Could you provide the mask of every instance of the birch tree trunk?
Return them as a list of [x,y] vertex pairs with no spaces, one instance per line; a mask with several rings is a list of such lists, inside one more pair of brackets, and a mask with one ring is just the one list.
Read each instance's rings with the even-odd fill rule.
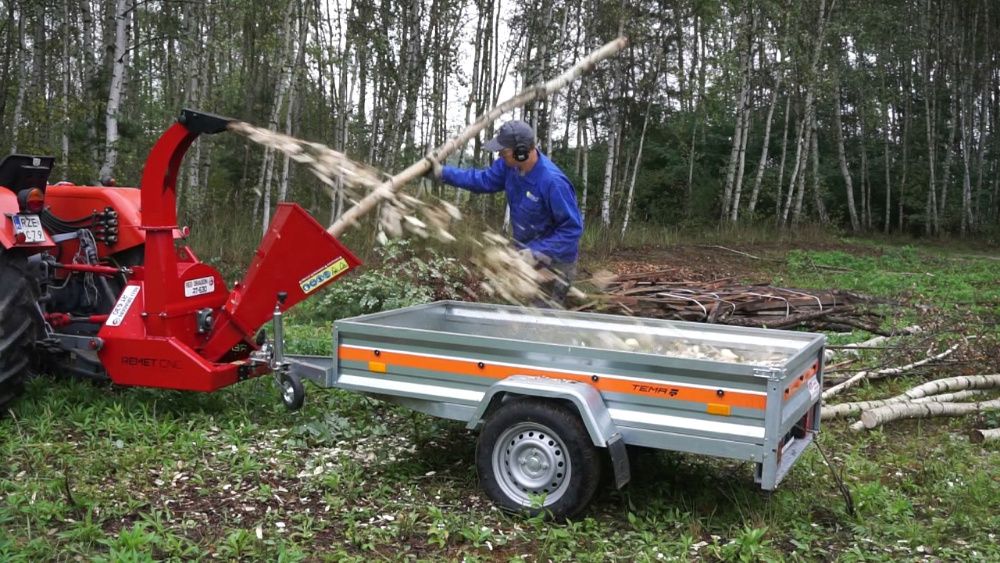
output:
[[630,216],[630,212],[632,205],[635,185],[640,165],[649,118],[651,112],[652,100],[647,105],[638,146],[632,171],[626,203],[624,219],[621,232],[621,238],[624,239],[629,224]]
[[127,67],[128,51],[128,26],[130,14],[133,8],[131,0],[116,0],[115,9],[115,41],[112,65],[112,75],[107,104],[105,120],[106,128],[105,159],[98,176],[103,181],[110,181],[113,177],[118,155],[117,143],[119,139],[118,118]]
[[806,119],[804,116],[800,121],[797,127],[796,140],[796,153],[785,201],[780,211],[780,225],[783,226],[787,225],[794,198],[796,191],[798,177],[802,168],[802,159],[803,147],[806,141],[805,137],[806,133]]
[[762,148],[758,168],[755,176],[754,185],[748,207],[748,214],[753,217],[757,203],[763,176],[767,163],[772,121],[773,116],[778,97],[778,94],[782,80],[782,76],[779,71],[774,84],[771,101],[766,121]]
[[[296,2],[289,0],[286,9],[283,27],[284,48],[281,52],[280,66],[281,70],[275,86],[274,100],[269,121],[269,129],[277,130],[279,117],[284,104],[284,99],[289,87],[294,59],[295,35],[292,31],[294,20],[293,15]],[[271,185],[274,161],[274,152],[270,147],[266,147],[260,175],[258,203],[263,198],[262,221],[262,232],[266,232],[269,226],[271,201]]]
[[24,28],[25,18],[22,12],[18,25],[18,41],[19,47],[14,58],[16,69],[16,78],[18,85],[15,101],[14,111],[11,124],[11,153],[18,153],[19,136],[22,126],[24,101],[29,81],[27,69],[30,62],[33,57],[33,48],[25,44],[24,37]]
[[[741,54],[740,60],[741,66],[740,92],[738,98],[736,114],[736,123],[733,136],[722,201],[722,209],[721,218],[724,220],[730,217],[736,174],[741,154],[741,150],[744,146],[745,127],[747,118],[746,114],[750,87],[749,75],[751,64],[751,55],[749,47],[746,52]],[[745,23],[748,17],[745,13],[742,19]]]
[[[308,26],[303,15],[300,10],[299,22],[298,55],[294,58],[295,62],[290,75],[288,98],[288,106],[286,112],[285,133],[291,137],[293,133],[293,119],[295,112],[296,94],[301,87],[300,80],[300,74],[303,70],[305,65],[305,53],[308,36]],[[281,178],[279,185],[279,202],[287,199],[290,175],[290,158],[286,153],[283,158]]]
[[938,200],[939,205],[938,216],[947,219],[947,201],[949,189],[951,181],[951,170],[958,125],[960,118],[958,114],[958,99],[960,95],[958,91],[958,77],[953,77],[954,86],[952,92],[951,115],[948,137],[948,142],[945,148],[944,162],[941,169],[940,180],[940,194]]
[[71,36],[69,31],[70,21],[69,2],[63,4],[62,41],[62,54],[63,60],[62,77],[62,93],[61,108],[62,116],[61,149],[62,157],[60,162],[61,178],[64,181],[68,180],[68,170],[70,162],[69,153],[69,131],[70,127],[69,108],[70,77],[71,73],[70,56],[70,42]]
[[838,158],[842,175],[844,179],[847,201],[847,205],[852,228],[852,232],[856,233],[860,232],[861,228],[855,204],[852,177],[848,166],[844,141],[840,90],[838,85],[836,92],[834,103],[834,110],[835,120],[834,127],[836,135],[838,152]]
[[748,103],[743,112],[743,116],[742,137],[740,145],[738,164],[732,201],[730,212],[730,221],[735,223],[738,219],[738,215],[741,196],[745,165],[746,147],[749,137],[751,121],[751,111]]
[[589,157],[590,147],[588,141],[588,127],[585,120],[581,120],[583,145],[582,164],[581,176],[582,180],[582,197],[580,205],[581,213],[585,220],[588,208],[587,204],[589,181]]
[[[928,185],[925,212],[925,233],[929,235],[939,233],[939,226],[935,171],[936,155],[935,145],[936,145],[935,117],[932,112],[931,101],[933,90],[927,52],[930,47],[926,47],[921,53],[924,88],[924,100],[928,158]],[[926,26],[929,34],[929,17],[931,0],[927,0],[925,15]]]
[[791,111],[791,94],[789,94],[786,99],[781,155],[779,167],[779,174],[777,184],[777,190],[775,202],[775,216],[779,219],[781,218],[782,208],[783,182],[786,161],[787,149],[787,139],[789,127],[789,119]]
[[965,237],[973,225],[971,213],[972,209],[971,200],[972,194],[970,172],[970,145],[972,133],[968,124],[969,110],[967,97],[964,93],[960,97],[959,104],[960,134],[960,143],[963,163],[963,192],[960,225],[960,236]]
[[[619,142],[620,128],[614,121],[609,131],[608,143],[608,151],[605,169],[601,202],[601,210],[602,226],[609,229],[611,225],[611,200],[614,172],[616,161],[617,147]],[[612,119],[616,112],[612,109]]]
[[[791,224],[796,227],[801,219],[805,191],[806,167],[811,150],[812,132],[812,128],[810,123],[804,123],[803,140],[804,149],[801,153],[801,161],[799,165],[799,172],[797,185],[795,189],[795,204],[791,218]],[[812,115],[807,113],[807,120],[811,121]]]
[[890,138],[892,130],[892,120],[890,116],[890,104],[885,100],[883,109],[884,133],[884,156],[885,178],[885,200],[884,223],[884,233],[889,234],[891,223],[891,179],[890,172],[891,168],[890,151]]
[[812,116],[811,137],[811,158],[813,166],[812,175],[812,191],[814,199],[814,203],[821,225],[826,226],[831,222],[825,206],[822,189],[819,177],[819,158],[817,122],[815,111]]

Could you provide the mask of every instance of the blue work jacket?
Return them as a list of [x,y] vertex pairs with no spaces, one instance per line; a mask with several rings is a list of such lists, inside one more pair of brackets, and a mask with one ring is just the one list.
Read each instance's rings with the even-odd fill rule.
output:
[[521,175],[518,170],[508,167],[502,158],[497,158],[488,169],[463,169],[447,165],[442,168],[442,179],[445,183],[477,193],[492,193],[504,190],[509,204],[513,236],[516,241],[536,254],[541,254],[556,262],[571,263],[577,260],[579,243],[583,230],[583,221],[577,205],[575,189],[562,171],[547,157],[539,151],[537,164],[526,174]]

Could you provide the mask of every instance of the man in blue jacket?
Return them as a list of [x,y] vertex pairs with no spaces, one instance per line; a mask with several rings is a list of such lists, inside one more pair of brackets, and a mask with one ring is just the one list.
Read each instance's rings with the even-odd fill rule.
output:
[[483,145],[486,150],[500,154],[488,169],[468,170],[450,166],[442,166],[431,157],[434,175],[445,183],[477,193],[491,193],[505,191],[509,207],[514,239],[526,258],[530,258],[539,268],[546,268],[555,274],[554,279],[543,284],[542,289],[550,302],[562,306],[575,274],[580,240],[583,230],[583,221],[577,205],[575,189],[563,172],[536,147],[535,133],[531,126],[522,121],[514,120],[502,125],[494,138]]

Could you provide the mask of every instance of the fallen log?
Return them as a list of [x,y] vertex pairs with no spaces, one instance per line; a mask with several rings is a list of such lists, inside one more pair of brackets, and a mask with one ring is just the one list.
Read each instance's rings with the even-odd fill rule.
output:
[[970,440],[974,443],[980,444],[991,441],[996,441],[1000,440],[1000,428],[994,429],[974,429],[970,434]]
[[953,402],[962,401],[983,394],[985,390],[965,390],[952,393],[923,397],[911,400],[904,395],[878,400],[843,403],[832,405],[823,405],[821,413],[821,419],[826,420],[844,417],[890,404],[911,402],[915,403],[938,402]]
[[886,423],[901,419],[924,418],[942,416],[959,416],[1000,409],[1000,398],[988,401],[972,403],[947,403],[939,402],[917,403],[906,403],[886,405],[863,413],[860,420],[849,427],[853,430],[872,429]]

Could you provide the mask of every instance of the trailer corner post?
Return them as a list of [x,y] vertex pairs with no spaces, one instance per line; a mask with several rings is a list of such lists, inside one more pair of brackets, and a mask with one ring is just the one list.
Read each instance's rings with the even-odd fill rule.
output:
[[768,407],[765,412],[764,444],[762,450],[762,457],[757,466],[757,480],[763,490],[770,491],[776,488],[778,480],[779,451],[781,438],[780,430],[781,426],[782,409],[773,407],[773,405],[782,405],[783,395],[782,383],[786,375],[786,370],[773,368],[755,370],[755,375],[768,378],[766,389]]

